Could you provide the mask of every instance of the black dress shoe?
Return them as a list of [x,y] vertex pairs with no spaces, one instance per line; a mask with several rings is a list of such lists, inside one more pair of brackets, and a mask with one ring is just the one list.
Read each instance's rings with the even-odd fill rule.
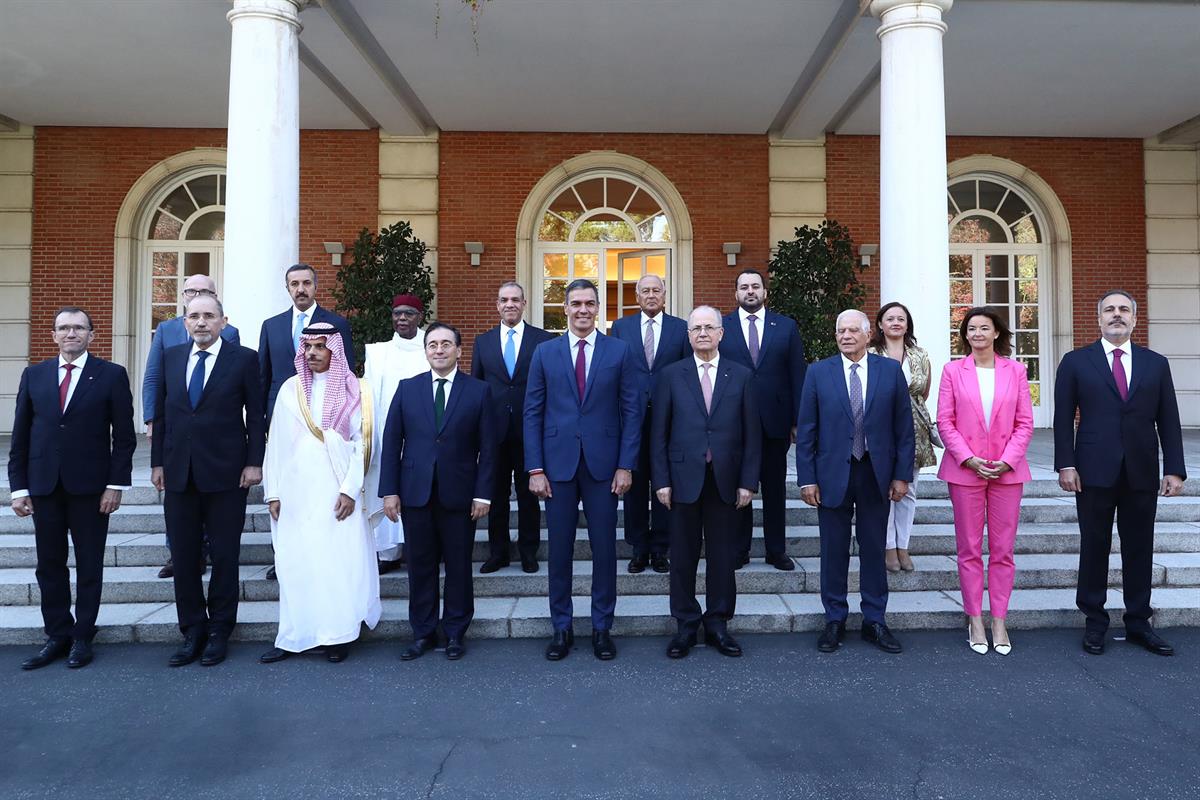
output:
[[635,554],[630,560],[628,564],[627,571],[631,574],[636,574],[644,572],[649,562],[649,557],[645,554]]
[[259,657],[259,662],[265,664],[276,663],[288,658],[293,654],[287,651],[277,647],[263,654]]
[[768,555],[764,561],[779,570],[784,571],[792,571],[796,568],[793,560],[785,555]]
[[340,663],[348,658],[349,648],[349,643],[342,643],[344,644],[332,645],[325,647],[325,652],[327,660],[332,663]]
[[537,573],[539,569],[538,561],[535,555],[521,555],[522,571],[529,574]]
[[706,641],[710,646],[714,646],[721,655],[732,657],[740,657],[743,653],[741,646],[726,630],[719,631],[706,631]]
[[386,560],[380,559],[378,562],[378,571],[381,576],[397,570],[401,568],[403,564],[403,559]]
[[76,669],[84,667],[91,663],[93,659],[93,650],[90,642],[85,640],[75,640],[71,646],[68,657],[67,666],[72,669]]
[[199,657],[207,638],[204,634],[191,633],[186,636],[182,645],[169,659],[169,666],[174,667],[184,666],[193,662]]
[[668,557],[664,554],[652,554],[650,558],[650,565],[654,572],[661,574],[669,573],[670,567],[670,563]]
[[739,569],[749,564],[750,560],[749,553],[743,553],[738,558],[736,562],[735,569]]
[[556,661],[564,659],[569,653],[574,644],[574,638],[572,629],[556,630],[551,642],[545,649],[545,659],[552,661]]
[[864,622],[861,633],[862,640],[872,643],[885,652],[894,654],[902,651],[901,644],[884,624]]
[[465,654],[465,648],[461,638],[457,637],[449,637],[445,651],[446,658],[449,660],[460,660]]
[[226,659],[228,647],[227,638],[223,636],[211,636],[200,658],[200,664],[205,667],[218,665]]
[[1105,648],[1105,633],[1100,631],[1085,630],[1082,642],[1082,647],[1085,652],[1094,655],[1099,655],[1103,653]]
[[276,570],[274,565],[271,565],[267,571],[265,575],[266,580],[275,581],[277,580]]
[[1126,641],[1130,643],[1140,645],[1150,652],[1162,656],[1174,656],[1174,647],[1167,642],[1151,629],[1141,631],[1126,631]]
[[695,632],[685,633],[680,631],[671,640],[668,645],[667,652],[667,656],[672,659],[680,659],[686,657],[692,647],[696,646],[697,637]]
[[157,574],[158,579],[163,579],[172,578],[174,574],[173,561],[169,557],[167,561]]
[[493,556],[487,559],[480,568],[480,574],[486,574],[493,573],[502,568],[510,566],[510,559]]
[[844,622],[827,622],[824,630],[820,636],[817,643],[818,650],[823,653],[831,653],[836,651],[839,647],[845,635],[845,626]]
[[435,649],[437,642],[436,634],[429,636],[417,639],[405,650],[401,653],[400,658],[403,661],[409,661],[414,660],[422,656],[429,651]]
[[47,639],[40,651],[34,656],[29,658],[22,662],[21,666],[22,670],[32,670],[41,668],[66,655],[72,647],[70,639],[65,637],[60,638],[52,637]]
[[617,651],[609,631],[594,631],[592,635],[592,641],[594,654],[597,659],[604,661],[615,659]]

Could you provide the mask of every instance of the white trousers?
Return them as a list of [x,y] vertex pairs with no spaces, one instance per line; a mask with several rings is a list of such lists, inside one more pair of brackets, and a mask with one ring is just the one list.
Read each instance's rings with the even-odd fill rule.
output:
[[887,527],[886,544],[886,549],[908,549],[910,536],[914,522],[917,498],[915,490],[919,473],[914,472],[914,479],[909,483],[908,492],[898,501],[891,502]]

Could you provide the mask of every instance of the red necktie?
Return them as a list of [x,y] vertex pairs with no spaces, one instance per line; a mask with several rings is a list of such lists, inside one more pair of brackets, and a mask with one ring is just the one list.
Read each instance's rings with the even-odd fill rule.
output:
[[65,412],[66,404],[71,381],[71,372],[76,366],[69,363],[64,365],[65,375],[59,387],[60,403],[60,411]]
[[577,355],[575,363],[575,374],[580,402],[583,402],[586,384],[586,370],[585,347],[587,343],[585,339],[580,339],[577,344]]
[[1128,383],[1126,373],[1122,361],[1123,351],[1120,349],[1114,349],[1112,354],[1113,358],[1112,371],[1119,395],[1124,402],[1128,399]]

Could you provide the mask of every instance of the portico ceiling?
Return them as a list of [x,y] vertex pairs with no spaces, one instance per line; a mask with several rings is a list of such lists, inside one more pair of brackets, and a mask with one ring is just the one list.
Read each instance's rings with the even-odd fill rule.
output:
[[[878,133],[878,21],[860,15],[860,0],[489,0],[478,17],[478,52],[471,31],[469,10],[457,0],[439,0],[433,0],[321,0],[302,11],[301,122],[305,128],[381,128],[398,135],[450,130],[766,133],[806,139],[828,132]],[[1043,136],[1150,136],[1200,114],[1200,2],[1085,0],[959,0],[946,16],[945,61],[948,133],[956,134]],[[0,115],[31,125],[223,127],[228,109],[229,0],[0,0]]]

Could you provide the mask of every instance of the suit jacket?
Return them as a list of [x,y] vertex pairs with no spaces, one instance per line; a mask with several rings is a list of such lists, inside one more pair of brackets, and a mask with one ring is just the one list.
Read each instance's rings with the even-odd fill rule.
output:
[[768,437],[777,439],[790,438],[791,423],[797,419],[801,394],[807,368],[802,340],[794,320],[766,309],[761,330],[759,360],[756,367],[751,360],[747,342],[742,332],[740,319],[736,310],[723,318],[724,335],[719,347],[722,358],[727,357],[751,369],[754,374],[753,384],[763,430]]
[[[294,360],[296,353],[292,336],[292,307],[264,321],[261,328],[258,355],[260,378],[264,394],[263,403],[269,420],[279,389],[287,379],[295,374]],[[351,371],[355,370],[355,358],[349,322],[343,317],[318,304],[316,310],[306,324],[329,323],[335,326],[342,335],[346,357]]]
[[258,374],[257,354],[249,348],[223,343],[196,409],[191,408],[185,377],[192,344],[187,342],[164,351],[163,379],[160,383],[153,427],[151,467],[163,467],[166,490],[181,492],[187,490],[189,472],[197,490],[204,492],[224,491],[239,487],[243,468],[247,466],[263,466],[266,427],[263,409],[263,393]]
[[[797,426],[796,456],[798,485],[802,486],[816,484],[820,490],[822,506],[837,507],[844,501],[849,481],[854,426],[841,358],[840,353],[810,365],[803,388]],[[864,400],[864,428],[870,461],[881,495],[887,497],[891,480],[912,481],[914,470],[915,448],[911,406],[906,379],[899,363],[889,358],[868,353],[865,357],[867,368],[866,396]]]
[[945,365],[940,384],[938,404],[938,430],[947,451],[937,476],[951,484],[982,485],[989,482],[961,464],[972,457],[1002,461],[1012,468],[994,481],[1004,484],[1028,482],[1032,478],[1025,454],[1033,434],[1032,406],[1025,366],[1020,362],[999,356],[995,356],[995,389],[990,419],[985,423],[975,361],[971,355]]
[[495,415],[495,433],[502,440],[523,442],[523,422],[522,417],[530,364],[535,349],[543,342],[553,339],[555,335],[526,323],[517,355],[514,373],[510,378],[504,362],[499,325],[476,337],[473,343],[470,375],[474,378],[485,381],[490,389],[491,402]]
[[[1123,462],[1130,486],[1140,489],[1157,489],[1160,481],[1159,446],[1162,454],[1162,474],[1171,474],[1186,479],[1180,418],[1169,363],[1163,355],[1131,343],[1132,370],[1127,401],[1121,401],[1101,340],[1065,355],[1056,372],[1054,425],[1055,469],[1076,468],[1083,485],[1109,488],[1118,482]],[[1079,413],[1079,426],[1076,432],[1074,423],[1076,408]]]
[[53,494],[60,480],[65,491],[71,494],[101,494],[108,485],[127,486],[131,484],[132,456],[136,447],[131,389],[127,373],[123,367],[89,354],[65,412],[59,406],[58,356],[25,368],[19,383],[8,465],[10,490],[24,490],[35,496]]
[[609,480],[618,468],[633,470],[637,465],[645,406],[641,399],[637,373],[629,347],[624,341],[597,332],[594,352],[582,403],[579,398],[569,334],[538,345],[531,362],[524,414],[525,470],[543,469],[551,481],[566,481],[574,478],[583,453],[590,474],[597,481]]
[[[163,321],[158,325],[153,336],[147,359],[142,385],[143,421],[149,424],[154,418],[158,384],[161,374],[163,352],[167,348],[192,341],[190,335],[187,331],[182,317],[177,317]],[[240,345],[240,337],[237,328],[232,325],[225,325],[221,332],[222,339],[235,345]]]
[[647,364],[644,347],[644,331],[641,327],[641,311],[616,320],[611,327],[611,335],[625,341],[629,346],[638,372],[643,402],[650,403],[656,380],[666,367],[675,362],[692,356],[692,350],[687,334],[687,324],[685,320],[661,312],[658,320],[661,326],[659,342],[652,368]]
[[437,501],[444,508],[468,511],[474,498],[490,499],[493,492],[496,438],[493,428],[494,416],[491,410],[488,385],[459,371],[451,387],[440,430],[435,428],[434,403],[434,375],[432,371],[401,381],[394,396],[383,434],[379,496],[399,495],[402,505],[419,507],[431,503],[435,476],[437,483]]
[[714,379],[711,411],[706,410],[695,360],[688,358],[666,366],[657,382],[652,406],[651,477],[654,490],[671,486],[673,502],[694,503],[700,498],[706,476],[706,453],[711,451],[713,475],[722,500],[731,505],[736,503],[738,488],[757,491],[761,456],[761,430],[750,370],[743,365],[721,358]]

